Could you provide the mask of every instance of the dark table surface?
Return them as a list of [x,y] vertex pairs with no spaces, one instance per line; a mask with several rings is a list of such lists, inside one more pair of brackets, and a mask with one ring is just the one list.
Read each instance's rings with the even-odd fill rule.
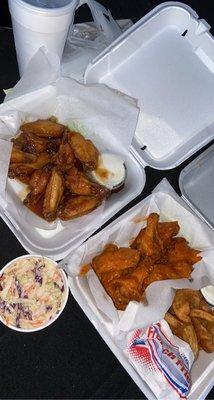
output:
[[[122,399],[144,399],[145,397],[128,375],[91,324],[71,295],[65,309],[61,316],[53,325],[42,331],[32,334],[21,334],[6,328],[0,323],[0,399]],[[13,87],[19,78],[12,33],[10,29],[0,28],[0,89]],[[102,4],[110,8],[115,18],[129,18],[138,19],[160,2],[156,1],[130,0],[117,1],[113,0],[101,0]],[[169,171],[159,171],[146,167],[147,176],[146,185],[141,194],[137,198],[118,214],[119,215],[148,195],[163,177],[167,178],[175,190],[179,193],[178,180],[179,173],[190,160],[190,159],[177,168]],[[27,253],[1,219],[0,221],[1,255],[0,267],[2,267],[13,258]],[[200,16],[214,26],[214,18],[211,1],[195,1],[186,2],[195,9]],[[77,18],[78,22],[90,19],[89,11],[80,9]],[[4,22],[1,15],[1,25],[10,24],[5,3],[3,7]],[[214,389],[208,395],[208,399],[214,398]],[[0,92],[0,100],[2,103],[4,97],[3,92]],[[203,149],[191,158],[192,159],[203,150]]]

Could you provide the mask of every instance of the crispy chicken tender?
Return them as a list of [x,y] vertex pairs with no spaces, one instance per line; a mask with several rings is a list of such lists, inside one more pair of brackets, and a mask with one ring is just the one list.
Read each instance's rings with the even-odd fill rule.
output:
[[64,179],[62,174],[56,167],[52,169],[51,176],[48,183],[48,184],[46,188],[43,207],[43,214],[45,219],[50,222],[54,220],[56,217],[57,209],[63,194],[65,186],[64,183]]
[[98,197],[94,196],[76,196],[70,195],[68,199],[64,202],[62,204],[60,207],[59,213],[58,215],[60,219],[65,221],[68,220],[76,218],[84,215],[87,214],[95,209],[102,203],[102,199]]
[[92,142],[91,141],[86,139],[78,132],[71,132],[69,133],[68,134],[68,141],[72,148],[74,152],[76,158],[81,161],[81,162],[86,169],[93,170],[97,168],[98,162],[99,152]]
[[48,120],[42,119],[44,120],[39,120],[32,122],[23,124],[21,127],[22,132],[27,133],[29,133],[35,135],[39,137],[50,138],[55,138],[62,137],[65,129],[65,126],[61,124]]

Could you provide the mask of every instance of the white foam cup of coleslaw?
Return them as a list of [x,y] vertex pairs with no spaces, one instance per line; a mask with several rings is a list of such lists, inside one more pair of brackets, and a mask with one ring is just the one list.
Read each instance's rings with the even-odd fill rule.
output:
[[64,271],[57,267],[57,263],[49,258],[37,255],[25,255],[14,259],[4,266],[0,272],[0,321],[10,328],[22,332],[34,332],[45,328],[54,322],[61,314],[67,302],[69,291],[67,277]]

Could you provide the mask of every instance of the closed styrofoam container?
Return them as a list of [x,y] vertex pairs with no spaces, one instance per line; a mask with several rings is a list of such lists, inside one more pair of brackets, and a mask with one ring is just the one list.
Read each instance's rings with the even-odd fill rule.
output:
[[198,19],[197,13],[188,6],[179,2],[167,2],[161,4],[140,20],[116,40],[88,65],[85,74],[85,83],[102,83],[127,94],[137,99],[141,110],[139,125],[133,142],[132,151],[138,158],[143,166],[147,165],[159,169],[167,169],[174,168],[207,143],[214,137],[214,119],[213,115],[214,103],[214,81],[213,77],[214,69],[214,39],[209,32],[210,27],[206,21]]

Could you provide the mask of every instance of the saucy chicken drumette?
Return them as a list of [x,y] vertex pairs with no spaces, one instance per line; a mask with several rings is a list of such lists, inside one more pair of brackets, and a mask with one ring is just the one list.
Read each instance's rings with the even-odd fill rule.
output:
[[191,248],[185,238],[181,237],[175,237],[178,233],[180,228],[177,221],[159,223],[159,215],[153,212],[147,219],[147,226],[141,230],[129,248],[120,248],[114,244],[107,245],[103,252],[95,257],[85,271],[89,268],[93,268],[108,294],[112,299],[117,309],[124,310],[130,300],[142,301],[144,297],[144,290],[153,282],[162,280],[173,279],[188,278],[193,270],[193,265],[200,260],[199,251]]
[[95,182],[90,179],[89,171],[96,169],[98,162],[99,152],[92,142],[84,137],[78,132],[72,132],[65,126],[56,122],[54,118],[46,120],[40,120],[23,124],[20,129],[20,133],[18,137],[12,139],[13,145],[10,162],[9,171],[9,178],[16,178],[29,186],[29,192],[24,200],[24,204],[30,209],[49,222],[53,221],[58,217],[63,220],[69,220],[87,214],[96,208],[109,196],[110,192],[107,188]]

